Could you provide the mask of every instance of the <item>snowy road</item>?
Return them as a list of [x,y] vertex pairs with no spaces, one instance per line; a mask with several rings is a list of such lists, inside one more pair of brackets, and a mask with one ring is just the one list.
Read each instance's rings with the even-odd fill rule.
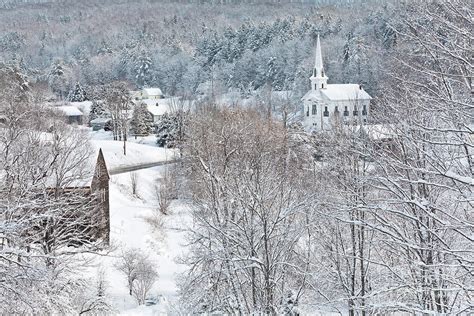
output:
[[160,166],[174,163],[178,161],[179,160],[170,160],[166,161],[161,161],[148,163],[144,163],[135,165],[120,167],[113,168],[109,170],[109,174],[112,175],[116,175],[131,172]]

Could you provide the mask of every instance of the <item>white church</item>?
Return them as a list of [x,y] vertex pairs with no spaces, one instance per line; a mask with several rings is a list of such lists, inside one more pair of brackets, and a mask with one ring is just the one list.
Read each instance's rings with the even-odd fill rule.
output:
[[314,131],[329,130],[333,128],[336,124],[362,124],[367,122],[371,97],[359,84],[327,84],[328,78],[324,71],[322,57],[320,40],[318,35],[316,47],[315,64],[311,78],[311,90],[306,93],[302,99],[304,107],[303,122],[305,129]]

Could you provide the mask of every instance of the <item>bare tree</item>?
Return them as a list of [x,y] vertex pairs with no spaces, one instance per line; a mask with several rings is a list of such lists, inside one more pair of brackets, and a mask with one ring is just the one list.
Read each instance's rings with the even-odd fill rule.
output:
[[124,82],[116,82],[109,85],[105,88],[105,104],[110,114],[112,122],[114,140],[124,141],[124,155],[126,155],[126,145],[129,129],[129,114],[132,108],[132,103],[128,87]]
[[173,195],[172,197],[173,189],[173,188],[170,183],[166,178],[158,179],[156,180],[154,185],[154,189],[156,200],[158,204],[158,210],[164,215],[168,215],[169,213],[169,207],[172,201]]
[[302,184],[306,178],[295,149],[290,149],[286,132],[279,123],[274,122],[254,111],[236,108],[231,110],[213,110],[198,114],[193,121],[187,151],[189,172],[195,206],[192,210],[194,226],[190,233],[191,252],[188,261],[192,266],[183,286],[185,299],[191,308],[202,307],[201,312],[223,311],[227,313],[258,313],[276,314],[283,299],[291,289],[300,290],[306,282],[304,278],[290,278],[289,275],[298,274],[305,269],[295,252],[304,232],[303,225],[309,195],[305,195]]
[[109,313],[114,311],[113,310],[109,302],[107,293],[109,285],[106,279],[106,274],[104,269],[100,268],[97,273],[97,277],[94,285],[91,290],[85,289],[83,295],[78,303],[79,315],[88,314],[88,313],[95,314]]
[[[69,313],[74,308],[72,303],[80,282],[73,282],[80,265],[84,263],[77,254],[94,251],[101,247],[103,240],[92,238],[100,223],[94,196],[89,195],[88,191],[84,189],[69,190],[68,188],[84,185],[93,167],[90,160],[90,152],[87,139],[52,117],[52,132],[31,128],[28,122],[40,117],[39,112],[42,108],[31,105],[27,85],[15,69],[5,67],[3,71],[13,76],[11,81],[7,81],[0,94],[0,115],[3,127],[0,131],[0,232],[1,239],[0,258],[0,273],[2,277],[0,284],[0,303],[12,313]],[[41,128],[43,124],[33,124],[36,128]]]
[[115,267],[126,276],[129,293],[130,295],[135,297],[139,305],[144,304],[147,295],[156,281],[158,275],[152,262],[142,253],[140,249],[135,248],[131,248],[124,251],[121,256]]
[[129,295],[132,296],[133,292],[133,284],[137,277],[137,271],[140,260],[142,260],[142,255],[139,249],[134,248],[130,248],[122,252],[119,260],[116,264],[115,267],[124,274],[126,278],[129,291]]
[[134,172],[132,172],[129,174],[130,178],[130,183],[133,196],[137,194],[138,184],[139,180],[138,173]]
[[146,257],[142,257],[138,263],[136,271],[136,278],[133,283],[133,295],[137,301],[140,306],[144,304],[149,293],[157,279],[158,275],[153,263]]

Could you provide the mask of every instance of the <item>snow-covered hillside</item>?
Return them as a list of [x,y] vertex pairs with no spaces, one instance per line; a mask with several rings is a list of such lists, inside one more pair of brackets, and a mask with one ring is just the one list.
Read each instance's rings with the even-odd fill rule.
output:
[[[162,216],[162,228],[155,231],[146,219],[156,214],[157,203],[153,191],[155,181],[160,178],[165,170],[166,166],[162,166],[138,171],[138,191],[136,196],[132,195],[131,190],[129,173],[112,176],[110,186],[111,243],[116,247],[109,256],[97,256],[94,265],[90,271],[91,275],[96,275],[99,269],[104,269],[107,285],[106,292],[114,309],[119,313],[125,315],[142,315],[146,314],[163,315],[173,314],[177,297],[176,274],[184,270],[184,266],[179,265],[175,260],[183,251],[184,228],[189,221],[185,205],[177,201],[172,202],[170,215]],[[156,266],[159,276],[149,296],[157,298],[158,304],[151,306],[138,306],[134,298],[129,295],[125,276],[114,267],[122,251],[131,248],[137,248],[151,259]]]

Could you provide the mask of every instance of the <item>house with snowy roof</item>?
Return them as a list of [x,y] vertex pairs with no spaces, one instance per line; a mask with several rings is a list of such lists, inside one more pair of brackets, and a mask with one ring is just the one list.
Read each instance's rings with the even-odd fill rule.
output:
[[81,125],[83,122],[83,112],[79,110],[76,106],[70,105],[60,105],[62,106],[57,106],[56,109],[57,110],[66,117],[68,125],[69,124],[76,124]]
[[143,88],[142,92],[141,93],[142,99],[160,99],[164,98],[164,96],[160,88]]
[[315,62],[311,78],[311,89],[302,98],[304,110],[303,115],[303,124],[305,129],[314,131],[329,130],[338,124],[354,124],[358,125],[366,123],[369,113],[371,96],[358,84],[327,84],[328,78],[325,73],[323,65],[320,40],[318,35],[316,47]]

